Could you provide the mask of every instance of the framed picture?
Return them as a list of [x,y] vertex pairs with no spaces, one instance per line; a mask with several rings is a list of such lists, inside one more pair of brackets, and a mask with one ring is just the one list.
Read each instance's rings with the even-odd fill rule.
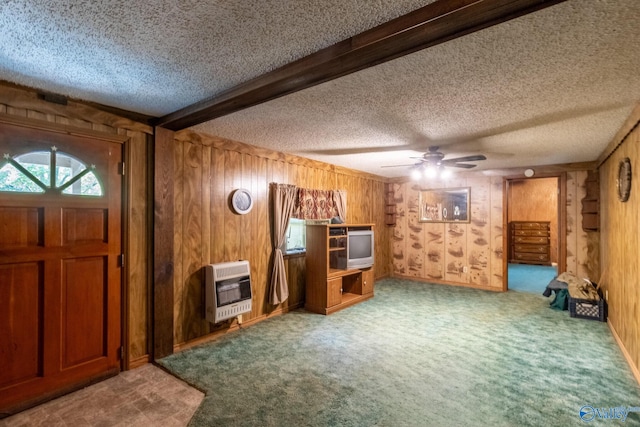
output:
[[466,223],[470,222],[470,187],[462,188],[429,189],[420,191],[419,206],[419,222],[461,222]]

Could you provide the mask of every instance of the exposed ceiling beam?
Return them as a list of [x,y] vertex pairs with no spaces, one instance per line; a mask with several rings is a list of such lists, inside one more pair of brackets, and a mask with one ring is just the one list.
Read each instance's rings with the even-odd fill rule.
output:
[[175,131],[183,129],[307,88],[453,39],[565,1],[561,0],[440,0],[373,28],[236,86],[214,96],[157,119],[154,124]]

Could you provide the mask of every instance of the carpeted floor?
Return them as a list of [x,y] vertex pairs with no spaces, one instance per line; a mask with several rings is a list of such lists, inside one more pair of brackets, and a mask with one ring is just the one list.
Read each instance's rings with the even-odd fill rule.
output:
[[[580,417],[581,408],[589,414],[590,408],[640,407],[640,389],[605,323],[569,317],[569,313],[550,309],[546,297],[520,292],[495,293],[459,287],[434,285],[395,279],[385,279],[376,283],[376,298],[328,316],[313,314],[301,310],[265,321],[207,344],[162,359],[159,363],[174,374],[206,392],[206,396],[191,422],[191,426],[471,426],[580,426],[586,424]],[[624,426],[640,425],[640,413],[630,412]],[[597,418],[590,425],[616,425],[620,420],[601,420]]]
[[542,293],[551,280],[557,276],[557,267],[553,266],[533,265],[509,263],[508,266],[508,289],[513,291],[526,292],[538,294]]

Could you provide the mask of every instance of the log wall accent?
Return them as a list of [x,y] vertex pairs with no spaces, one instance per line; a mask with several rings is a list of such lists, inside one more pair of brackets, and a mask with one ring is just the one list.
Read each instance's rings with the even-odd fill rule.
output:
[[[269,183],[273,182],[297,185],[304,188],[328,189],[345,189],[347,193],[347,222],[352,223],[376,223],[376,277],[389,276],[389,251],[387,243],[390,230],[384,223],[384,178],[280,153],[273,152],[237,142],[184,130],[176,133],[174,149],[175,224],[174,241],[175,252],[174,301],[174,345],[178,347],[212,333],[221,333],[236,326],[234,319],[213,326],[204,319],[204,286],[203,265],[244,259],[250,262],[254,296],[252,312],[243,316],[243,322],[253,322],[274,314],[304,305],[304,257],[294,256],[286,259],[290,295],[287,301],[275,307],[268,304],[268,288],[270,279],[272,246],[270,230],[269,195]],[[247,188],[254,196],[254,208],[246,215],[235,214],[229,207],[229,195],[237,188]]]
[[127,292],[122,299],[125,305],[124,320],[126,328],[123,332],[127,345],[124,352],[124,369],[149,361],[149,336],[150,308],[149,299],[151,251],[150,225],[151,221],[151,188],[148,168],[153,129],[148,125],[132,121],[78,102],[68,101],[67,106],[43,101],[38,96],[36,92],[4,83],[0,87],[0,114],[26,120],[34,125],[57,128],[61,126],[90,132],[93,137],[98,137],[102,134],[126,136],[129,140],[125,142],[126,176],[126,199],[124,205],[125,217],[122,224],[127,228],[123,243],[125,254],[124,281]]
[[[640,381],[640,300],[640,273],[638,265],[638,259],[640,251],[640,143],[640,106],[639,104],[607,150],[607,156],[599,168],[600,180],[600,206],[601,212],[600,227],[601,250],[600,252],[603,278],[601,282],[604,289],[608,294],[608,320],[624,353],[632,367],[638,381]],[[630,197],[627,202],[622,202],[618,199],[616,183],[618,176],[619,162],[626,157],[630,158],[632,167],[632,180]]]

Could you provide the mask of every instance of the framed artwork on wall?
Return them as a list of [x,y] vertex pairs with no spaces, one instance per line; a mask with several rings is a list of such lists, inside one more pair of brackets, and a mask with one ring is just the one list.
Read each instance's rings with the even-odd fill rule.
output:
[[462,188],[427,189],[420,191],[419,206],[419,222],[455,222],[470,223],[470,187]]

